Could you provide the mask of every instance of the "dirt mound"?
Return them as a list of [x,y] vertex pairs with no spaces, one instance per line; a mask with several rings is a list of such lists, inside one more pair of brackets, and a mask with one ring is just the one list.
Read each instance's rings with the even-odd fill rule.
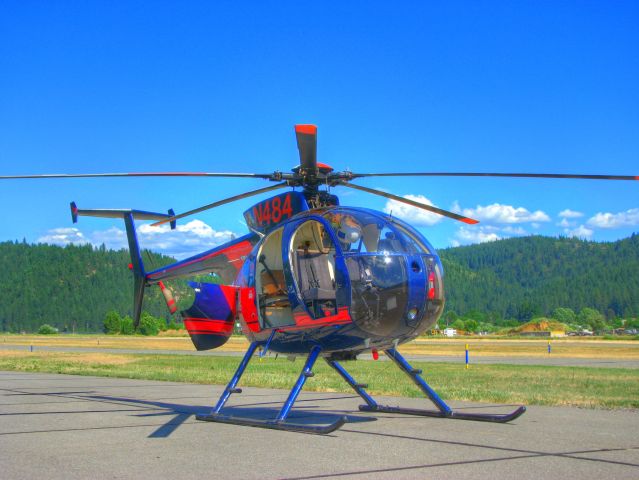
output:
[[555,320],[546,318],[537,318],[518,327],[511,330],[511,333],[545,332],[560,331],[566,331],[568,327],[564,324]]

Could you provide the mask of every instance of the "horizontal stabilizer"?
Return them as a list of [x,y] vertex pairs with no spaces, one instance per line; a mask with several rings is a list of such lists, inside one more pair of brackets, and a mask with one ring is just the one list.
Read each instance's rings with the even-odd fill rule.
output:
[[[107,218],[116,218],[121,219],[130,214],[136,220],[162,220],[176,216],[173,209],[169,209],[167,214],[128,209],[78,209],[74,201],[70,204],[73,223],[77,223],[78,216],[85,216]],[[171,226],[171,229],[175,229],[176,225],[175,219],[170,222]]]
[[[74,201],[70,205],[73,223],[77,223],[78,216],[88,216],[106,218],[118,218],[123,220],[125,225],[131,260],[130,268],[134,276],[134,301],[133,316],[134,324],[137,328],[141,315],[145,289],[147,285],[145,269],[143,263],[134,223],[135,219],[144,220],[154,220],[174,217],[174,213],[171,208],[167,214],[157,213],[128,209],[78,209]],[[171,221],[171,228],[175,229],[175,221]]]

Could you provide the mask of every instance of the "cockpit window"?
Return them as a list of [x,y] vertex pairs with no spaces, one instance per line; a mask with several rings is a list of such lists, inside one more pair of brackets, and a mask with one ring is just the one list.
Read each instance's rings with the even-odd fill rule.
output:
[[393,225],[398,232],[402,235],[405,242],[410,253],[423,253],[430,254],[432,249],[427,245],[425,241],[421,240],[417,237],[416,233],[408,229],[408,227],[400,224],[394,219]]
[[370,214],[364,211],[356,211],[344,209],[334,209],[325,213],[324,216],[334,230],[344,254],[355,253],[384,253],[389,254],[398,253],[407,254],[429,253],[428,249],[407,229],[395,220],[390,220],[383,217]]

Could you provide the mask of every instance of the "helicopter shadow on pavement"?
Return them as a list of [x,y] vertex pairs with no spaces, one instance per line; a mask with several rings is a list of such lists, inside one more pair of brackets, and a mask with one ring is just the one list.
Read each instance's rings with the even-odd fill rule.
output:
[[[151,408],[164,410],[159,412],[132,414],[138,417],[169,417],[166,423],[160,426],[147,437],[150,438],[165,438],[169,436],[183,424],[196,415],[212,411],[212,405],[201,406],[112,396],[93,396],[84,397],[90,400],[104,402],[115,402],[147,409]],[[376,421],[376,417],[354,415],[349,411],[318,411],[321,407],[316,403],[339,399],[347,399],[352,397],[346,396],[337,397],[309,398],[297,400],[295,409],[291,411],[288,420],[299,425],[322,425],[332,423],[346,415],[347,423],[356,423]],[[253,420],[264,420],[275,419],[281,408],[277,399],[269,402],[251,403],[234,406],[226,406],[223,410],[223,415],[241,418],[247,418]]]

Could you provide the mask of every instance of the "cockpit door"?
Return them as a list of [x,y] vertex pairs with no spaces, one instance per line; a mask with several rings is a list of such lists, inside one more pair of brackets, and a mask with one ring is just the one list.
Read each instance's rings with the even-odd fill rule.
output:
[[349,310],[351,297],[349,276],[341,250],[330,226],[320,217],[311,217],[287,224],[284,231],[283,251],[284,271],[289,289],[288,294],[296,325],[307,326],[350,322]]

